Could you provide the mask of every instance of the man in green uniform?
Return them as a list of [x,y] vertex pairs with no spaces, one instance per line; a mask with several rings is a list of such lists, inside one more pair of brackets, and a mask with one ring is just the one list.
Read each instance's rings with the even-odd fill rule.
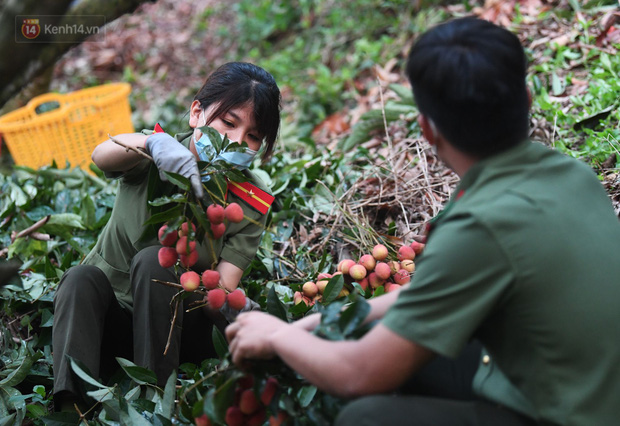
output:
[[[620,246],[620,225],[608,197],[593,171],[587,165],[527,139],[529,100],[526,85],[526,57],[516,35],[485,21],[465,17],[439,26],[422,36],[410,52],[407,71],[420,112],[419,123],[428,142],[437,149],[438,156],[462,178],[452,200],[430,226],[425,251],[416,264],[416,273],[410,285],[395,296],[390,294],[372,300],[371,319],[383,319],[359,341],[329,342],[303,331],[310,324],[289,325],[260,313],[243,314],[226,329],[234,361],[278,356],[319,388],[344,397],[363,397],[347,406],[338,418],[338,425],[422,425],[610,425],[618,422],[620,391],[620,308],[620,262],[616,261]],[[483,398],[473,402],[405,395],[376,395],[392,392],[436,355],[456,357],[471,338],[479,339],[488,351],[483,365],[500,367],[506,380],[482,370],[473,385]]]

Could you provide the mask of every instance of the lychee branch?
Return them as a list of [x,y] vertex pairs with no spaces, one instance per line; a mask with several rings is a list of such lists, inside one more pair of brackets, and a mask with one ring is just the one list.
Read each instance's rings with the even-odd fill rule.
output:
[[108,135],[109,139],[113,142],[125,148],[127,152],[132,151],[145,158],[149,160],[149,161],[153,161],[153,158],[145,152],[140,149],[136,147],[130,146],[113,137],[109,134]]

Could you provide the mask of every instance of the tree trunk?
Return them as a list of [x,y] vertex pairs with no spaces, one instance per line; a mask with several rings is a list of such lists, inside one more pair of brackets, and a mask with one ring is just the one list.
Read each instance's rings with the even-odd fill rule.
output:
[[69,0],[42,1],[38,0],[9,0],[0,6],[0,58],[4,58],[0,63],[0,108],[15,96],[34,79],[54,65],[61,56],[71,48],[84,41],[88,37],[85,33],[65,34],[61,35],[63,42],[31,43],[16,43],[16,31],[21,31],[21,22],[16,22],[16,15],[42,16],[49,15],[58,15],[51,19],[55,24],[60,25],[67,23],[79,25],[81,17],[92,15],[104,15],[106,24],[127,13],[133,12],[140,4],[149,0],[83,0],[76,2]]

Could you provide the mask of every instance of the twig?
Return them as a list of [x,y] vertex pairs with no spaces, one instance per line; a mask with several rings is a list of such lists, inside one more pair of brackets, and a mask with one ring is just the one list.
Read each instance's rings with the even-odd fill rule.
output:
[[[13,232],[11,236],[11,241],[14,242],[18,238],[24,237],[34,233],[38,229],[45,225],[50,218],[50,214],[46,216],[29,227],[23,230],[18,233]],[[39,236],[44,235],[48,235],[46,234],[38,234]],[[49,241],[48,239],[43,241]],[[33,238],[38,239],[34,237],[34,235]]]
[[[152,281],[155,282],[171,287],[181,290],[184,290],[183,286],[180,284],[161,280],[153,278],[152,277]],[[206,292],[197,289],[192,292],[203,296],[206,296]]]
[[127,152],[132,151],[145,158],[153,162],[153,158],[137,147],[130,146],[113,137],[109,134],[108,135],[109,139],[113,142],[125,148]]
[[169,348],[171,342],[172,336],[175,326],[178,313],[179,309],[179,305],[181,301],[177,298],[177,300],[175,301],[173,318],[172,319],[168,337],[166,345],[163,353],[164,357],[166,355]]

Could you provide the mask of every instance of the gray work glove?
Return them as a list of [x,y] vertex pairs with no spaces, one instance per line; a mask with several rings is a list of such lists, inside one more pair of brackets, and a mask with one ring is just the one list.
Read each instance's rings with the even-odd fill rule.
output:
[[146,139],[145,146],[147,153],[151,155],[159,171],[160,177],[163,182],[168,180],[163,172],[172,172],[183,176],[189,179],[195,195],[198,199],[202,199],[204,194],[196,159],[193,153],[173,137],[165,133],[154,133]]
[[232,323],[240,313],[245,312],[256,310],[261,310],[260,305],[252,300],[248,297],[246,297],[246,304],[241,310],[237,310],[230,308],[227,301],[225,303],[219,310],[229,323]]

